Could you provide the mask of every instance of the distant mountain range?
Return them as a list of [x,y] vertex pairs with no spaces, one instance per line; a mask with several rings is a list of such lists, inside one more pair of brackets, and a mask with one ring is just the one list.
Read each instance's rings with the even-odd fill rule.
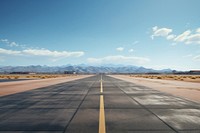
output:
[[25,72],[44,73],[61,73],[68,72],[85,73],[170,73],[173,71],[170,69],[156,70],[149,68],[133,66],[116,65],[108,64],[110,65],[98,66],[90,66],[83,64],[79,64],[81,65],[74,65],[56,66],[39,66],[41,65],[33,66],[0,66],[0,73],[4,73],[19,72]]

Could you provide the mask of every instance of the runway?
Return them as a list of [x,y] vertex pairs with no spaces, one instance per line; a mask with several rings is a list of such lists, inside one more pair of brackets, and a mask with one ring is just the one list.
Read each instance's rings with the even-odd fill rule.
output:
[[177,133],[200,133],[200,104],[168,94],[151,89],[151,86],[146,87],[121,80],[104,75],[97,75],[95,76],[86,78],[41,88],[10,95],[0,97],[0,133],[138,133]]

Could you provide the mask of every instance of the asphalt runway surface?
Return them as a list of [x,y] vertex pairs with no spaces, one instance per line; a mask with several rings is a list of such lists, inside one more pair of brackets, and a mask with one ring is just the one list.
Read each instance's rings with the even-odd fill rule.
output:
[[200,133],[200,104],[191,101],[154,90],[149,87],[149,88],[106,76],[97,75],[92,77],[77,80],[50,86],[10,95],[0,97],[0,133],[100,133],[148,133]]

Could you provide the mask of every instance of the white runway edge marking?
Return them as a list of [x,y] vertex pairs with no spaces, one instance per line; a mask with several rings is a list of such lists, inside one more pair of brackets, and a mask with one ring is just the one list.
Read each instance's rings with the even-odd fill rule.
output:
[[103,84],[101,79],[100,84],[100,92],[103,93]]
[[[100,98],[100,103],[99,118],[99,133],[106,133],[105,122],[105,118],[104,103],[104,97],[101,93]],[[103,93],[103,85],[102,80],[102,76],[101,74],[100,87],[100,92]]]

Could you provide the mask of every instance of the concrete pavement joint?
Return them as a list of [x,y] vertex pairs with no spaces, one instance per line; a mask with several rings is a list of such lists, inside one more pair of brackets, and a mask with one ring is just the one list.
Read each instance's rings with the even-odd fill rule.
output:
[[140,103],[132,97],[128,95],[125,91],[121,89],[122,88],[117,85],[115,85],[116,87],[120,89],[123,93],[132,99],[146,110],[152,114],[160,120],[171,129],[177,133],[179,132],[167,123],[154,113],[145,106]]
[[71,118],[69,122],[64,129],[63,133],[65,133],[68,127],[75,116],[80,108],[87,95],[89,94],[89,92],[91,89],[94,83],[95,85],[95,83],[94,81],[93,84],[92,83],[88,90],[86,95],[85,95],[83,99],[79,105],[75,112]]

